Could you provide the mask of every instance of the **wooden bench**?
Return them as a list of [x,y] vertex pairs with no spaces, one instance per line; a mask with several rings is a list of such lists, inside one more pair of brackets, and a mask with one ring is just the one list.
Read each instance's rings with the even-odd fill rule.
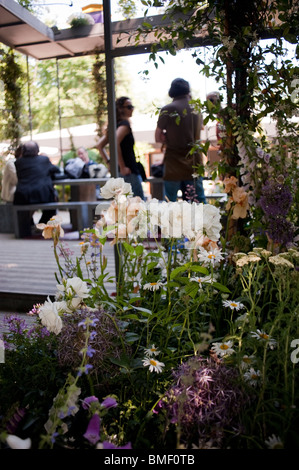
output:
[[28,222],[30,223],[31,214],[38,210],[67,210],[75,214],[76,225],[75,230],[81,231],[87,228],[92,228],[93,224],[94,214],[100,215],[101,211],[109,207],[110,203],[109,201],[71,201],[67,202],[56,202],[35,204],[23,205],[12,205],[14,233],[16,238],[22,238],[22,236],[28,236],[22,234],[22,224]]

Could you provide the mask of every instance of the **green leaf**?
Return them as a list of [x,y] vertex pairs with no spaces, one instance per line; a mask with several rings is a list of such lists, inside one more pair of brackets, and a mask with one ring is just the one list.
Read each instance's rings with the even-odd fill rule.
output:
[[206,275],[209,275],[209,272],[207,268],[197,265],[192,265],[194,266],[190,266],[190,270],[195,272],[199,272]]
[[76,264],[77,276],[81,279],[83,280],[83,274],[81,268],[80,263],[77,257],[76,262]]
[[144,249],[143,245],[137,245],[135,248],[135,252],[137,256],[139,256],[143,253]]
[[127,332],[125,336],[126,342],[131,343],[132,343],[139,340],[140,336],[136,333],[132,332]]
[[231,293],[231,291],[225,286],[217,282],[213,282],[213,287],[214,287],[222,292],[229,293]]
[[186,267],[184,266],[182,267],[178,267],[174,269],[171,273],[170,278],[171,280],[176,277],[179,273],[184,272],[186,271]]
[[134,254],[135,250],[133,246],[126,242],[123,242],[122,245],[126,250],[128,253],[133,254]]

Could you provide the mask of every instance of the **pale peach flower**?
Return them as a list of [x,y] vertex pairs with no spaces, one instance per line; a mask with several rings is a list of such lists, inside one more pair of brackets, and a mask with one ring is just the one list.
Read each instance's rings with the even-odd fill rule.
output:
[[237,187],[237,183],[238,181],[236,177],[232,176],[230,177],[226,177],[223,181],[225,187],[224,190],[227,194],[228,193]]
[[49,239],[57,236],[57,237],[61,236],[62,238],[64,235],[64,231],[61,226],[61,220],[58,216],[54,216],[45,224],[43,223],[35,225],[38,229],[43,230],[42,235],[45,239]]

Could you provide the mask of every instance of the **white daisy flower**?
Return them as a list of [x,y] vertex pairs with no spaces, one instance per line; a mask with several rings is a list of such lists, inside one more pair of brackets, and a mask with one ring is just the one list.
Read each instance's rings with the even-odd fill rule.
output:
[[166,365],[164,363],[156,360],[152,358],[146,357],[146,358],[142,360],[143,364],[144,367],[149,366],[149,367],[150,372],[154,372],[153,371],[158,373],[162,372],[162,368]]
[[241,367],[242,369],[246,369],[253,365],[256,359],[254,355],[248,356],[249,355],[244,355],[242,358],[241,363]]
[[202,288],[204,283],[211,283],[212,281],[211,276],[204,276],[202,277],[192,277],[191,276],[190,281],[194,281],[194,282],[198,283],[199,287]]
[[250,333],[252,337],[259,339],[257,340],[267,341],[270,348],[271,349],[275,348],[277,342],[266,333],[262,330],[257,329],[256,332],[251,331]]
[[152,348],[145,349],[145,354],[148,356],[158,355],[161,352],[155,347],[154,343],[151,347]]
[[260,374],[261,374],[259,370],[255,370],[255,369],[251,367],[249,370],[244,373],[244,379],[251,385],[255,387],[259,382],[260,380]]
[[223,306],[231,308],[231,310],[239,310],[245,307],[244,306],[241,302],[239,302],[232,300],[226,300],[222,301]]
[[144,284],[143,289],[154,291],[160,289],[161,286],[163,286],[163,283],[160,281],[156,281],[158,282],[153,282]]
[[233,343],[230,339],[229,341],[223,342],[219,343],[221,342],[212,343],[212,346],[211,351],[213,351],[216,355],[221,357],[233,354],[235,352],[232,348]]
[[208,251],[200,247],[199,250],[198,258],[204,265],[208,265],[213,264],[211,265],[216,266],[223,258],[221,250],[219,248],[215,248]]
[[283,444],[280,438],[281,437],[278,437],[273,434],[267,439],[265,441],[266,446],[270,449],[284,449]]

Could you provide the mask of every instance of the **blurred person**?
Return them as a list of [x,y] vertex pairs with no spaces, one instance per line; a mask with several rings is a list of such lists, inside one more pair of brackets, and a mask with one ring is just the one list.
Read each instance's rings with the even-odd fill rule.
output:
[[17,147],[15,154],[15,159],[9,159],[6,164],[3,172],[2,183],[1,198],[4,202],[9,203],[13,203],[15,190],[16,190],[17,180],[18,182],[16,170],[15,162],[22,154],[23,145],[22,144]]
[[[53,202],[57,201],[57,194],[52,183],[56,173],[60,173],[59,167],[53,165],[47,155],[39,155],[39,147],[37,143],[33,141],[27,141],[23,146],[22,156],[16,160],[15,164],[18,180],[13,202],[16,205],[23,205],[45,203]],[[56,210],[44,210],[38,223],[47,223],[49,219],[56,214]],[[24,220],[23,236],[29,235],[29,227],[25,225]]]
[[194,152],[192,156],[189,153],[194,143],[199,140],[203,122],[201,114],[194,112],[189,103],[191,97],[189,83],[180,77],[172,81],[168,94],[173,101],[161,108],[159,115],[155,132],[155,141],[161,143],[165,149],[163,174],[165,195],[166,199],[173,202],[177,200],[178,190],[182,191],[183,200],[187,200],[190,187],[194,186],[196,201],[206,203],[205,195],[201,177],[193,177],[195,171],[194,166],[202,163],[202,155],[198,152]]
[[80,178],[88,178],[90,177],[89,166],[95,164],[95,162],[89,157],[87,149],[84,147],[82,146],[77,149],[77,157],[79,157],[84,163],[84,164]]
[[[135,142],[130,123],[130,119],[133,113],[134,107],[130,98],[124,96],[116,99],[116,121],[117,127],[116,132],[118,159],[118,163],[120,175],[126,182],[131,184],[133,195],[141,197],[143,200],[145,199],[142,185],[142,179],[134,151],[134,146]],[[101,155],[109,166],[109,157],[104,147],[108,144],[108,133],[106,133],[100,140],[97,147]]]

